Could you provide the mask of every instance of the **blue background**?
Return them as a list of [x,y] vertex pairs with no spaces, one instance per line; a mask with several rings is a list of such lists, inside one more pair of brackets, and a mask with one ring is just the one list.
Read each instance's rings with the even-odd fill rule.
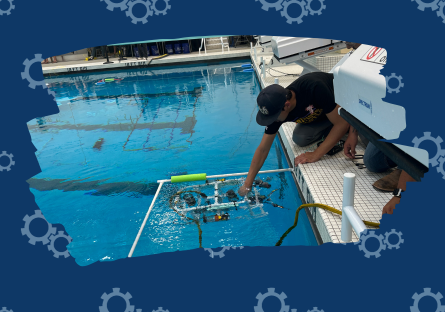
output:
[[[161,307],[170,311],[253,311],[258,293],[266,293],[268,288],[287,294],[286,305],[301,312],[317,307],[326,311],[408,311],[414,303],[412,296],[430,287],[433,293],[445,292],[443,261],[443,222],[445,214],[442,200],[445,180],[432,166],[420,183],[409,183],[401,203],[392,215],[383,216],[378,234],[384,234],[394,229],[403,233],[404,242],[399,249],[384,250],[379,258],[366,258],[355,244],[335,245],[330,243],[317,247],[258,247],[227,251],[224,258],[211,258],[201,249],[96,263],[85,267],[78,266],[72,257],[56,259],[40,242],[33,247],[21,233],[24,214],[32,215],[38,208],[25,180],[41,172],[26,123],[32,119],[58,113],[56,102],[42,88],[30,89],[27,81],[21,79],[24,59],[33,59],[35,54],[42,54],[44,58],[92,46],[152,39],[233,34],[258,34],[337,39],[384,47],[388,52],[389,60],[380,74],[388,76],[393,72],[403,77],[404,86],[399,93],[387,94],[385,101],[405,107],[407,128],[395,143],[413,146],[412,139],[430,131],[433,137],[444,136],[443,74],[445,67],[441,54],[445,47],[443,36],[445,25],[432,9],[418,10],[416,2],[407,0],[341,1],[326,0],[323,15],[305,16],[301,24],[290,24],[274,9],[262,11],[260,2],[232,0],[218,1],[170,1],[171,8],[166,15],[151,16],[146,24],[134,24],[121,10],[108,11],[105,3],[98,0],[54,1],[16,1],[11,14],[0,16],[2,35],[0,90],[0,150],[13,154],[15,163],[11,170],[0,172],[0,306],[15,311],[97,311],[102,302],[101,295],[117,288],[132,295],[131,304],[143,311],[151,311]],[[432,298],[423,298],[418,306],[420,311],[436,311],[436,301]],[[280,302],[272,297],[265,300],[263,306],[265,312],[280,311]],[[113,297],[108,306],[110,312],[125,311],[125,302]],[[431,141],[420,145],[433,156],[438,151]],[[32,69],[35,80],[42,79],[41,67],[37,63]],[[0,9],[7,9],[7,0],[1,0]]]

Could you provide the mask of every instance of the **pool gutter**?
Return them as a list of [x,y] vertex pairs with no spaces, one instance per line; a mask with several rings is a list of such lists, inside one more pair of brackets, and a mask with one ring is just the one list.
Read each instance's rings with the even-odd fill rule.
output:
[[[324,244],[321,236],[316,225],[316,223],[313,217],[313,216],[309,210],[309,208],[305,207],[304,209],[306,214],[308,218],[312,229],[318,245]],[[297,177],[295,175],[295,170],[292,170],[292,176],[294,180],[295,185],[298,191],[302,204],[307,204],[302,192],[298,183]],[[286,151],[284,143],[280,133],[278,133],[278,137],[282,148],[285,152],[285,156],[289,167],[294,169],[292,162],[289,157],[288,153]]]

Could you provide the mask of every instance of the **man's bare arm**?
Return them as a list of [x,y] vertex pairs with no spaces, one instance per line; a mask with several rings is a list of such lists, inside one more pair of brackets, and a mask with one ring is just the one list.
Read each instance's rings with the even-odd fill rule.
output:
[[[399,178],[398,184],[398,188],[403,190],[404,192],[406,189],[406,183],[409,182],[416,182],[416,180],[411,177],[408,173],[402,170],[402,172]],[[395,206],[400,203],[401,198],[394,196],[384,207],[382,211],[382,214],[393,214],[393,210],[396,208]]]
[[248,189],[251,189],[252,185],[257,174],[260,170],[264,163],[267,157],[274,140],[277,134],[270,135],[268,134],[264,134],[261,142],[254,154],[250,167],[248,174],[243,186],[239,189],[238,193],[243,197],[248,191]]
[[337,104],[336,108],[333,111],[326,115],[333,125],[333,127],[323,142],[314,152],[318,156],[321,158],[324,155],[337,144],[338,141],[345,135],[348,130],[350,126],[342,117],[338,115],[338,108],[341,107]]

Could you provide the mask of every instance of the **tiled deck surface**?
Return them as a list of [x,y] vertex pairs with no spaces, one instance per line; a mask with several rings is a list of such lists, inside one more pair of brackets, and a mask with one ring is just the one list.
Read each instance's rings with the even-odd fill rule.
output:
[[[379,222],[383,206],[388,202],[392,195],[388,193],[382,193],[373,189],[371,184],[388,173],[374,174],[364,169],[358,169],[351,160],[347,158],[340,152],[333,156],[324,156],[319,162],[300,165],[296,168],[295,172],[299,186],[304,198],[307,203],[318,203],[325,204],[340,210],[342,210],[343,174],[350,171],[356,175],[355,208],[361,218],[368,221]],[[280,66],[270,70],[266,70],[266,75],[264,79],[259,68],[260,54],[257,63],[254,59],[254,55],[248,47],[240,47],[223,53],[219,50],[207,51],[207,54],[195,52],[189,54],[173,55],[159,60],[155,60],[150,64],[162,64],[167,65],[179,62],[186,62],[201,61],[250,56],[258,77],[263,88],[275,82],[275,76],[279,76],[279,84],[285,87],[294,81],[302,71],[302,67],[295,65]],[[105,60],[61,62],[42,66],[43,74],[47,75],[70,72],[96,70],[113,68],[117,69],[129,66],[144,66],[146,61],[137,61],[133,57],[119,63],[117,58],[109,58],[114,64],[102,64]],[[341,235],[341,216],[318,208],[309,208],[324,243],[329,242],[339,243]],[[287,123],[281,127],[279,132],[284,143],[284,147],[291,160],[303,152],[315,150],[316,143],[302,148],[293,143],[292,135],[295,124]],[[357,148],[357,154],[364,154],[364,147],[360,142]],[[353,232],[353,241],[358,241],[358,237]],[[266,61],[271,58],[265,54],[263,56]],[[340,55],[333,55],[334,60],[339,59]],[[292,74],[292,76],[283,76],[283,73]]]
[[[380,222],[382,210],[385,204],[392,198],[392,194],[379,192],[372,187],[372,183],[389,173],[374,174],[365,169],[360,169],[341,152],[333,156],[325,155],[319,162],[299,165],[295,170],[298,183],[306,202],[325,204],[342,211],[343,187],[343,175],[348,172],[356,174],[356,182],[354,207],[363,221]],[[341,243],[341,216],[319,208],[311,207],[310,211],[320,233],[323,242]],[[276,68],[280,73],[266,68],[266,77],[264,78],[259,67],[260,58],[259,54],[255,63],[254,53],[251,53],[251,59],[263,88],[275,82],[275,78],[285,73],[298,75],[278,77],[280,86],[286,87],[295,80],[302,71],[302,67],[295,65],[281,66]],[[284,123],[279,131],[286,151],[291,161],[297,156],[307,151],[315,150],[318,142],[306,147],[300,147],[291,141],[295,124],[291,123]],[[357,154],[364,154],[364,145],[360,142],[356,149]],[[357,235],[353,231],[353,242],[358,241]],[[263,55],[265,61],[271,58]]]

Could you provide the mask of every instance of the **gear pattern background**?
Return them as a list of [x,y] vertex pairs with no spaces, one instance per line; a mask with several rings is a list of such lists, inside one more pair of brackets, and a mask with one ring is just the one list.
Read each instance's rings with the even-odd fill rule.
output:
[[419,309],[419,303],[422,298],[427,297],[433,298],[436,301],[437,307],[435,311],[438,312],[444,312],[445,310],[445,306],[441,305],[441,300],[443,297],[441,293],[439,292],[435,294],[431,292],[431,288],[424,288],[424,292],[420,293],[422,294],[415,293],[412,297],[414,300],[413,306],[410,307],[411,312],[421,312]]
[[271,297],[275,297],[280,300],[281,306],[279,312],[289,312],[290,306],[286,305],[285,304],[285,300],[287,297],[285,293],[283,292],[279,294],[275,292],[275,288],[268,288],[268,291],[264,294],[263,295],[260,291],[256,297],[258,301],[258,302],[256,306],[254,306],[254,311],[257,312],[265,312],[263,309],[263,303],[266,298]]
[[204,248],[205,251],[209,252],[211,258],[213,258],[216,256],[220,258],[223,258],[225,255],[225,251],[232,249],[242,249],[245,247],[241,246],[236,246],[232,247],[224,246],[220,251],[216,252],[211,248]]
[[[416,183],[420,185],[413,186],[413,189],[420,194],[420,199],[412,199],[412,202],[407,206],[411,209],[400,209],[397,214],[397,216],[386,216],[382,219],[386,222],[382,222],[382,234],[385,230],[389,231],[392,227],[398,229],[397,225],[398,223],[406,225],[406,234],[404,229],[403,231],[406,238],[411,237],[416,237],[417,241],[425,243],[419,244],[414,244],[415,246],[409,245],[410,249],[406,248],[406,253],[403,257],[398,255],[403,253],[392,250],[391,254],[398,263],[403,263],[404,267],[403,268],[395,266],[391,267],[389,266],[381,265],[381,261],[386,261],[387,250],[382,252],[383,256],[377,261],[371,261],[365,262],[367,259],[360,254],[351,265],[357,268],[361,265],[369,265],[367,268],[378,270],[378,274],[385,276],[385,274],[389,274],[391,276],[395,276],[396,278],[403,277],[404,272],[406,275],[406,270],[408,267],[410,274],[410,278],[406,279],[402,286],[391,289],[389,289],[385,283],[370,281],[357,288],[360,290],[352,290],[353,296],[351,295],[350,299],[359,306],[361,302],[365,302],[365,300],[371,296],[375,299],[375,305],[371,308],[378,308],[382,307],[386,310],[395,311],[404,310],[408,311],[408,307],[412,304],[411,296],[416,290],[419,294],[422,290],[424,284],[432,286],[431,288],[436,294],[439,289],[443,293],[445,290],[438,288],[434,283],[440,284],[440,281],[443,280],[442,267],[441,263],[444,259],[435,259],[434,256],[438,251],[437,246],[440,246],[440,243],[443,239],[442,234],[439,230],[437,236],[430,234],[435,228],[440,229],[436,226],[443,222],[443,216],[440,209],[436,209],[435,202],[438,200],[433,196],[426,195],[432,193],[437,194],[441,190],[434,184],[437,182],[443,182],[439,174],[431,174],[421,183]],[[112,278],[121,282],[125,281],[134,288],[144,288],[144,290],[148,289],[148,285],[153,280],[160,281],[165,278],[171,283],[175,282],[175,286],[181,287],[181,289],[187,289],[185,288],[191,284],[196,285],[199,283],[193,283],[193,281],[187,280],[187,284],[181,281],[181,278],[184,278],[184,275],[178,274],[181,276],[172,276],[164,273],[170,269],[168,265],[162,263],[159,259],[165,260],[166,259],[172,261],[179,259],[184,262],[184,265],[191,265],[199,263],[199,259],[202,259],[202,251],[197,251],[195,256],[191,250],[191,257],[179,255],[171,258],[158,256],[150,257],[146,257],[147,262],[156,266],[158,266],[163,270],[162,274],[155,272],[151,272],[153,275],[152,280],[146,281],[140,283],[138,278],[135,277],[131,278],[127,276],[110,276],[110,270],[128,270],[128,273],[137,273],[148,268],[144,262],[144,266],[134,264],[138,259],[140,264],[144,258],[136,259],[131,259],[134,262],[128,263],[130,259],[123,259],[122,261],[116,261],[113,263],[98,264],[93,268],[82,268],[83,272],[88,271],[91,275],[92,282],[88,284],[84,282],[86,277],[76,265],[66,266],[56,266],[56,269],[60,272],[64,272],[63,291],[58,291],[58,288],[62,288],[59,283],[49,283],[49,281],[53,281],[54,274],[48,273],[48,281],[42,280],[43,287],[39,288],[45,288],[45,292],[34,285],[30,285],[24,281],[31,276],[36,276],[40,277],[44,276],[42,272],[40,276],[38,272],[35,272],[35,267],[46,269],[49,268],[48,259],[49,259],[55,263],[56,259],[49,253],[45,252],[48,256],[48,258],[44,258],[38,253],[33,250],[39,250],[40,246],[33,246],[26,243],[27,241],[26,237],[21,237],[18,229],[21,225],[14,228],[10,228],[5,221],[0,221],[1,225],[1,228],[5,228],[9,231],[11,229],[11,233],[16,233],[22,240],[15,239],[14,235],[12,235],[6,240],[2,240],[2,247],[14,247],[14,252],[0,260],[2,264],[9,264],[10,272],[1,271],[7,275],[3,275],[3,285],[8,285],[3,288],[2,297],[3,298],[11,298],[11,300],[16,300],[17,304],[21,304],[21,301],[27,301],[27,293],[33,293],[36,298],[40,294],[43,296],[48,296],[48,292],[53,295],[51,296],[52,301],[48,300],[48,305],[43,306],[48,307],[47,311],[59,311],[60,307],[64,307],[64,303],[68,302],[67,299],[72,298],[73,294],[80,295],[79,299],[85,306],[85,302],[91,303],[94,300],[98,300],[102,291],[97,295],[99,284],[103,285],[107,285],[109,278]],[[249,263],[260,262],[258,256],[264,257],[263,261],[269,261],[268,264],[273,265],[275,270],[276,276],[273,277],[267,276],[261,272],[254,272],[254,274],[237,270],[235,274],[238,274],[247,280],[246,285],[252,288],[257,281],[266,284],[272,285],[273,279],[283,283],[285,288],[281,289],[288,293],[287,289],[304,290],[301,294],[305,296],[301,298],[301,302],[310,303],[311,308],[314,305],[319,307],[323,307],[325,311],[329,312],[330,311],[322,306],[323,298],[319,297],[320,302],[311,301],[313,298],[311,293],[307,292],[296,284],[295,281],[288,281],[285,274],[288,273],[289,263],[288,259],[292,259],[292,264],[296,265],[298,261],[303,260],[315,267],[320,267],[324,265],[319,258],[313,256],[314,252],[310,251],[306,252],[300,252],[303,248],[295,247],[289,248],[293,252],[284,252],[280,246],[278,251],[271,256],[269,252],[262,252],[261,248],[253,248],[245,249],[245,261]],[[423,12],[416,10],[417,4],[409,1],[405,3],[399,2],[396,5],[389,1],[385,3],[381,2],[377,2],[374,6],[375,7],[379,5],[384,6],[384,10],[379,10],[382,16],[381,19],[393,23],[396,27],[392,28],[403,32],[407,38],[411,36],[414,27],[410,28],[410,24],[416,24],[415,31],[421,32],[424,40],[428,42],[433,42],[438,45],[438,48],[441,49],[442,44],[439,39],[435,41],[432,37],[431,33],[439,33],[443,24],[441,19],[436,16],[436,12],[432,12],[432,9],[427,9]],[[436,138],[438,135],[443,136],[442,129],[436,126],[443,118],[442,111],[443,113],[443,105],[442,107],[443,100],[440,94],[442,93],[438,84],[433,81],[438,77],[429,69],[424,69],[427,74],[432,74],[431,81],[428,81],[428,84],[423,82],[417,78],[416,87],[422,90],[428,90],[427,94],[422,97],[427,100],[422,108],[428,111],[428,118],[416,118],[416,120],[409,116],[407,116],[408,126],[406,130],[405,130],[410,136],[407,142],[409,145],[411,139],[418,134],[414,133],[412,124],[415,123],[417,129],[430,129]],[[393,36],[389,38],[389,35],[382,35],[389,29],[384,29],[375,22],[375,17],[374,21],[363,14],[360,19],[355,20],[353,26],[352,23],[348,23],[350,29],[340,29],[340,26],[332,24],[329,30],[333,33],[345,34],[344,39],[355,38],[363,38],[369,42],[380,42],[380,40],[384,41],[389,44],[386,47],[392,51],[400,55],[399,62],[405,61],[408,59],[401,53],[401,49],[396,46],[400,43],[392,43],[395,41]],[[7,194],[3,194],[3,198],[1,203],[3,216],[0,219],[9,220],[15,216],[14,211],[19,209],[15,207],[28,207],[28,209],[33,209],[35,204],[32,197],[31,199],[25,197],[28,191],[24,192],[17,189],[20,187],[18,183],[12,183],[16,181],[10,181],[12,186],[6,190],[11,192]],[[4,76],[16,77],[10,80],[14,82],[8,83],[4,78],[3,83],[4,90],[10,88],[11,92],[19,93],[23,88],[27,89],[27,81],[20,81],[21,79],[18,74],[22,69],[20,67],[23,60],[28,57],[33,55],[35,51],[30,52],[27,48],[29,56],[24,54],[21,50],[25,49],[14,49],[14,53],[10,53],[10,56],[4,53],[4,59],[11,58],[11,64],[15,62],[15,66],[11,65],[5,64],[6,69],[4,71]],[[133,29],[142,29],[142,27],[136,27],[120,12],[115,11],[116,15],[111,15],[112,12],[105,9],[106,5],[102,2],[96,1],[98,6],[102,11],[98,10],[95,18],[95,23],[102,25],[107,24],[106,20],[110,21],[110,17],[114,17],[122,15],[122,17],[132,29],[126,28],[122,26],[123,22],[118,26],[124,28],[121,32],[130,32],[135,30]],[[329,9],[329,15],[334,16],[341,16],[342,11],[353,16],[357,16],[367,8],[359,2],[356,2],[358,7],[347,10],[349,9],[340,2],[332,5],[326,1]],[[298,31],[302,30],[304,32],[309,31],[309,28],[305,25],[310,23],[303,23],[299,25],[288,25],[279,14],[273,12],[269,15],[277,14],[277,21],[283,23],[273,23],[270,27],[270,32],[277,33],[284,29],[289,33],[296,29],[291,29],[290,26],[295,27],[293,26],[299,27]],[[410,92],[411,87],[403,90],[400,95],[401,100],[395,104],[406,105],[407,111],[411,109],[416,110],[415,105],[419,105],[420,101],[420,97],[416,97],[415,92]],[[28,143],[32,143],[26,136],[19,133],[19,127],[13,127],[14,123],[20,123],[19,117],[14,119],[14,114],[11,114],[11,121],[6,121],[7,129],[12,135],[12,139],[19,141],[23,146],[23,142]],[[230,295],[230,299],[235,298],[233,299],[241,301],[246,300],[253,300],[254,295],[249,298],[244,297],[238,294],[239,288],[232,292],[226,288],[227,284],[218,280],[217,283],[214,283],[212,288],[222,292],[226,291]],[[73,48],[75,45],[80,46],[81,42],[78,38],[73,38],[72,43],[64,42],[59,42],[55,40],[50,40],[44,44],[50,49],[64,49],[68,52],[70,45],[70,43]],[[3,22],[12,20],[17,17],[27,21],[31,25],[40,25],[39,20],[33,19],[31,15],[20,16],[18,11],[12,11],[11,16],[2,16],[0,19]],[[72,7],[76,5],[76,9],[81,10],[91,9],[90,4],[82,1],[77,1],[75,2],[66,2],[60,5],[62,11],[58,11],[58,13],[63,12],[63,10],[69,9],[68,4]],[[21,159],[29,160],[31,163],[34,159],[33,150],[30,154],[26,155],[24,147],[22,150],[18,149],[10,149],[9,146],[5,147],[1,146],[0,150],[6,150],[9,152],[13,151],[13,155],[21,155]],[[325,270],[326,274],[322,275],[314,270],[307,270],[308,272],[302,272],[301,277],[314,276],[317,278],[333,278],[338,277],[331,271]],[[419,213],[412,214],[412,211],[417,210],[416,207],[426,207],[437,210],[438,220],[433,220],[436,218],[431,218],[431,214],[428,213],[428,218]],[[94,36],[92,33],[90,23],[83,23],[85,24],[89,24],[88,27],[85,26],[78,29],[84,43],[86,39],[93,41]],[[353,251],[357,254],[356,248],[345,247],[345,254],[339,252],[335,254],[338,261],[347,261],[352,259],[347,257],[353,255]],[[23,98],[23,103],[20,108],[22,110],[32,110],[34,105],[33,99],[24,93]],[[243,14],[243,18],[246,22],[242,24],[239,29],[247,29],[247,23],[254,24],[252,23],[259,22],[257,16],[253,17],[254,14]],[[28,171],[21,169],[21,165],[11,168],[13,169],[12,173],[16,174],[23,173],[23,177],[27,173],[35,171],[38,166],[32,166]],[[317,256],[328,256],[337,251],[334,249],[330,249],[330,246],[324,246],[325,251],[318,251],[317,248],[313,248],[317,251]],[[66,306],[66,311],[81,311],[82,307],[80,303],[76,303],[73,299],[72,307]],[[162,291],[153,287],[145,294],[148,296],[163,296]],[[49,113],[42,109],[35,109],[30,114],[25,116],[25,118],[29,116],[41,116]],[[182,303],[186,308],[193,310],[194,306],[202,307],[202,305],[210,303],[208,301],[205,301],[198,303],[186,304]],[[32,309],[19,309],[8,302],[4,302],[5,299],[2,299],[2,305],[14,309],[14,311],[28,311]],[[386,65],[391,70],[385,74],[390,75],[392,71],[397,72],[398,68],[392,61]],[[402,76],[410,81],[416,81],[416,75],[408,72]],[[40,17],[42,13],[48,12],[51,8],[47,6],[41,6],[43,10],[34,12],[32,12]],[[405,13],[410,11],[411,8],[411,15],[409,19],[409,22],[405,21],[397,15],[406,15]],[[20,43],[17,41],[12,42],[9,38],[5,45],[12,47],[17,47]],[[322,34],[322,32],[317,25],[313,25],[313,27],[310,31],[315,34]],[[390,291],[393,296],[392,298],[383,299],[382,293],[386,293],[386,291]],[[61,27],[54,27],[57,28],[62,28],[69,25],[68,22],[72,22],[72,19],[68,16],[66,16],[67,23],[61,25]],[[16,32],[20,40],[25,40],[23,36],[24,33],[17,29]],[[28,210],[24,211],[23,211],[17,219],[20,223],[24,223],[20,220],[26,212],[31,215],[33,213],[28,213]],[[333,311],[342,309],[341,303],[332,303],[332,306],[338,308]],[[368,25],[373,25],[374,28],[371,35],[371,31],[363,31]],[[160,33],[166,38],[168,34],[174,35],[174,30],[171,30],[171,34],[165,31]],[[323,25],[323,18],[328,14],[322,14],[321,18],[315,19]],[[222,309],[218,309],[218,307],[213,307],[211,303],[207,306],[216,311],[222,311]],[[184,22],[184,27],[183,32],[187,33],[188,30],[191,34],[191,31]],[[373,310],[365,305],[360,308],[364,311],[369,311]],[[230,280],[230,284],[233,284],[233,274],[228,274],[228,280]],[[336,280],[338,287],[345,285],[344,281]],[[97,312],[97,307],[101,303],[95,304],[94,302],[87,308],[94,307]],[[201,268],[210,272],[212,267],[204,265]],[[23,265],[21,267],[12,265],[16,261],[20,261]],[[326,290],[320,282],[318,286],[321,288],[321,293],[325,293]],[[190,6],[190,10],[183,13],[185,14],[194,9],[191,2],[186,3]],[[14,110],[3,105],[3,107],[8,113]],[[124,37],[116,34],[116,38],[123,42]],[[438,72],[442,72],[443,65],[439,63],[434,65],[440,66]],[[305,309],[298,309],[300,312],[309,310],[309,305],[307,304]],[[217,32],[209,24],[209,32]],[[242,12],[250,12],[247,8],[242,6]],[[311,19],[310,15],[302,20],[309,22]],[[428,236],[422,233],[425,228],[429,231]],[[224,261],[232,260],[230,256],[223,258]],[[258,8],[262,5],[256,3],[258,11],[263,11]],[[428,17],[435,21],[430,22],[424,17]],[[23,282],[16,283],[18,276]],[[236,269],[236,265],[229,266],[230,269]],[[413,222],[418,222],[418,226],[412,226]],[[236,29],[228,29],[227,31],[236,32]],[[358,31],[350,30],[354,28],[360,29],[360,33]],[[411,96],[413,102],[418,101],[413,104],[409,101]],[[196,293],[193,291],[189,292],[190,296]],[[402,243],[402,249],[405,253],[405,247]],[[422,276],[420,273],[419,267],[422,267]],[[79,274],[79,278],[77,281],[75,274]],[[151,308],[149,309],[144,308],[144,311],[151,311]],[[26,9],[19,12],[25,14]],[[20,57],[20,61],[16,61],[16,57]],[[65,279],[69,279],[71,283],[67,283]],[[142,36],[142,31],[137,33],[137,34]],[[24,114],[20,114],[20,118],[23,118]],[[252,249],[252,256],[248,253]],[[15,284],[20,284],[20,288],[18,288]],[[291,288],[290,284],[295,286],[295,288]],[[361,32],[364,37],[359,37]],[[431,124],[431,129],[426,127]],[[276,286],[277,290],[282,285]],[[133,294],[133,289],[128,290]],[[237,6],[231,6],[232,10]],[[50,12],[56,12],[56,8]],[[66,261],[59,261],[59,263],[63,263]],[[283,268],[277,267],[281,264]],[[254,305],[255,304],[250,304],[249,308]],[[388,23],[381,23],[386,25],[387,27]],[[6,114],[3,109],[2,114]],[[350,253],[348,249],[353,249]],[[208,261],[214,265],[213,261]],[[440,162],[440,156],[437,162]],[[428,260],[423,260],[422,258],[426,258]],[[345,274],[349,277],[351,274]],[[189,291],[185,290],[183,291],[186,293]],[[169,307],[170,311],[174,309]],[[26,31],[31,32],[28,28]],[[322,26],[326,28],[326,24]],[[14,86],[15,83],[19,87]],[[433,102],[436,98],[437,102]],[[442,115],[439,119],[438,115]],[[423,133],[419,132],[419,136]],[[418,255],[422,252],[422,256]],[[252,5],[255,2],[251,1]],[[278,28],[278,25],[283,28]],[[439,177],[439,180],[434,178]],[[17,248],[21,245],[22,248]],[[343,246],[337,246],[336,248],[341,247]],[[292,297],[289,292],[289,297]],[[31,257],[33,259],[26,259]],[[374,264],[380,262],[378,265]],[[65,291],[67,294],[63,295]],[[388,14],[389,11],[392,14]],[[403,11],[403,14],[399,13]],[[77,15],[76,18],[80,18]],[[154,16],[150,21],[154,19]],[[10,24],[6,24],[8,27]],[[409,215],[411,212],[411,218]],[[259,252],[255,251],[259,249]],[[35,302],[31,302],[31,303],[35,304]],[[14,189],[15,186],[17,190]],[[291,301],[287,299],[286,301]],[[18,164],[17,159],[16,162]],[[406,247],[408,247],[407,243]],[[44,248],[46,252],[46,248]]]
[[443,139],[439,136],[435,137],[431,136],[431,132],[424,132],[423,136],[419,138],[417,136],[412,140],[412,144],[413,142],[415,148],[419,148],[420,144],[425,141],[429,141],[435,144],[436,146],[436,152],[433,157],[429,158],[429,164],[433,167],[437,167],[436,169],[439,174],[442,174],[442,178],[445,179],[445,170],[444,166],[445,158],[445,149],[442,149],[442,147]]
[[[148,21],[148,16],[152,16],[153,12],[150,7],[151,7],[151,2],[148,0],[133,0],[135,1],[130,1],[128,5],[128,10],[126,11],[126,15],[132,19],[132,24],[137,24],[138,22],[142,22],[142,24],[146,24]],[[136,4],[140,4],[144,5],[146,9],[145,14],[144,16],[140,17],[136,17],[133,12],[133,9]]]
[[0,16],[6,14],[6,15],[10,15],[12,10],[15,9],[15,5],[13,4],[13,0],[7,0],[9,3],[9,8],[6,10],[4,10],[0,9]]
[[8,154],[6,151],[2,151],[1,155],[0,153],[0,158],[2,157],[6,157],[9,158],[9,162],[7,166],[4,166],[0,165],[0,172],[4,170],[9,171],[11,170],[11,166],[15,165],[15,161],[13,159],[13,155],[12,153]]
[[[44,245],[50,244],[47,247],[49,251],[52,251],[55,258],[59,258],[59,256],[62,256],[67,259],[70,255],[68,249],[64,251],[60,251],[56,249],[55,244],[56,240],[60,238],[65,239],[69,244],[73,239],[62,231],[58,231],[57,236],[56,233],[57,229],[51,224],[47,221],[40,210],[35,210],[33,216],[26,215],[22,220],[26,222],[21,230],[22,235],[25,236],[25,235],[29,238],[28,242],[32,245],[36,245],[36,242],[40,242]],[[31,233],[30,228],[31,222],[37,219],[40,219],[46,222],[47,228],[47,232],[42,236],[35,236]]]
[[424,1],[422,0],[411,0],[411,2],[415,1],[416,2],[418,6],[417,5],[418,10],[425,12],[425,9],[431,9],[431,11],[436,11],[437,9],[436,15],[442,19],[443,23],[445,23],[445,13],[444,11],[445,1],[441,0]]
[[[107,4],[107,10],[112,11],[115,9],[120,9],[121,11],[125,11],[127,17],[130,17],[133,24],[137,24],[141,21],[141,24],[147,24],[149,16],[153,16],[153,12],[156,15],[166,15],[171,8],[170,0],[125,0],[118,2],[114,2],[111,0],[99,0]],[[140,4],[145,6],[145,15],[141,17],[136,17],[142,14],[134,14],[133,10],[136,4]],[[159,9],[159,3],[162,3],[163,9]],[[140,8],[143,6],[138,6],[136,7]]]
[[[389,76],[385,76],[387,89],[388,93],[390,93],[394,92],[398,93],[400,92],[400,88],[404,87],[404,83],[402,81],[402,76],[398,76],[394,73],[393,73]],[[398,84],[396,88],[391,88],[389,85],[389,81],[392,79],[396,79],[398,80]]]
[[[310,15],[321,15],[322,11],[326,9],[326,5],[324,3],[325,0],[307,0],[307,2],[303,0],[278,0],[274,1],[260,0],[254,0],[260,2],[262,6],[261,9],[268,12],[272,7],[276,11],[280,11],[281,16],[285,18],[287,23],[290,24],[294,23],[301,24],[303,21],[303,17]],[[289,13],[289,8],[292,4],[293,7],[298,6],[301,12],[299,16],[292,16]],[[318,1],[319,8],[315,10],[314,8],[318,4],[313,4]]]
[[[363,251],[366,258],[373,256],[377,258],[381,256],[381,251],[387,249],[385,248],[392,249],[399,249],[400,245],[404,243],[404,239],[402,237],[402,232],[397,232],[394,228],[390,232],[386,232],[383,237],[383,235],[376,235],[374,230],[367,229],[361,233],[359,241],[352,243],[355,245],[359,245],[359,250]],[[369,251],[366,246],[367,239],[374,239],[378,241],[379,246],[377,250],[373,251]],[[399,237],[394,245],[389,241],[389,237],[394,234]],[[340,243],[343,245],[347,245],[347,243]]]
[[130,304],[130,300],[132,297],[130,293],[128,292],[124,294],[120,292],[120,288],[113,288],[113,291],[109,294],[105,293],[100,297],[103,301],[101,306],[99,307],[99,311],[102,312],[110,312],[108,309],[108,303],[111,298],[115,297],[119,297],[125,300],[126,307],[124,312],[134,312],[135,307],[134,306]]
[[231,247],[225,246],[220,249],[222,250],[216,252],[211,248],[204,248],[205,251],[209,252],[211,258],[217,257],[222,258],[225,256],[225,251],[230,250]]
[[40,86],[44,89],[48,88],[47,87],[45,82],[43,79],[39,81],[33,79],[30,74],[30,67],[35,63],[40,63],[44,61],[43,57],[42,59],[42,54],[35,54],[35,56],[32,60],[27,59],[26,58],[22,65],[26,65],[24,70],[21,74],[22,79],[26,79],[29,83],[29,87],[33,89],[35,89],[36,86]]
[[445,23],[445,8],[444,10],[445,5],[445,1],[441,1],[438,6],[439,7],[437,12],[437,16],[441,18],[442,18],[443,23]]
[[[102,312],[111,312],[108,308],[109,303],[108,305],[110,299],[117,297],[122,298],[125,302],[125,308],[124,312],[142,312],[142,309],[135,309],[135,306],[130,304],[130,299],[133,299],[132,295],[128,292],[125,294],[120,291],[120,288],[113,288],[112,292],[108,294],[104,292],[101,297],[102,300],[102,304],[103,305],[99,306],[99,311]],[[151,311],[154,312],[169,312],[168,308],[165,311],[162,307],[158,307],[158,309],[154,310]]]

